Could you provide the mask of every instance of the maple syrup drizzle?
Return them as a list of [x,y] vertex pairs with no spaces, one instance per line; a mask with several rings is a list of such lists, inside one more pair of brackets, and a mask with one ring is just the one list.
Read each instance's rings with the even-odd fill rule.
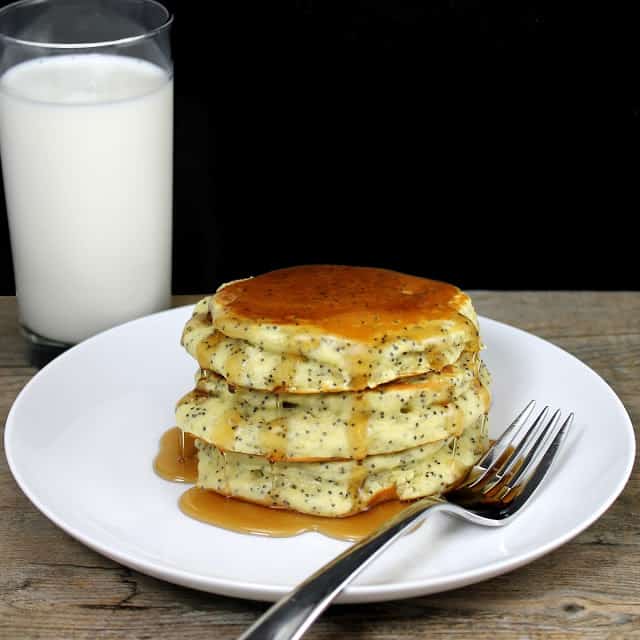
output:
[[369,420],[371,412],[365,394],[354,394],[352,397],[352,415],[349,427],[347,431],[347,435],[351,451],[351,457],[357,460],[365,459],[368,451],[368,434]]
[[235,428],[241,423],[242,418],[237,410],[231,408],[226,411],[216,422],[213,428],[213,440],[220,449],[227,450],[232,450],[235,439]]
[[[252,503],[220,495],[210,490],[193,487],[184,492],[179,501],[180,509],[187,515],[201,521],[236,532],[276,537],[289,537],[308,531],[314,531],[339,539],[354,541],[365,537],[380,527],[383,523],[406,507],[408,503],[397,500],[396,491],[388,490],[373,497],[371,509],[352,516],[337,518],[314,516]],[[181,430],[174,426],[161,437],[159,451],[154,461],[154,470],[163,478],[170,481],[192,483],[197,480],[197,453],[194,437],[186,432],[181,439]],[[354,491],[362,482],[356,470],[351,479]]]
[[286,443],[287,439],[286,422],[285,418],[281,417],[270,421],[267,425],[263,425],[259,432],[259,438],[261,450],[265,453],[263,455],[273,461],[283,460],[286,456]]
[[242,377],[242,372],[244,361],[244,355],[242,351],[238,351],[226,359],[225,365],[226,371],[223,371],[226,379],[231,381],[241,379]]
[[297,364],[296,359],[289,356],[281,355],[281,361],[273,375],[276,382],[276,389],[280,389],[285,390],[291,386],[293,382],[293,375]]
[[436,334],[440,327],[432,327],[428,321],[446,319],[457,326],[468,320],[457,313],[465,298],[458,288],[450,284],[382,269],[328,265],[307,265],[273,271],[253,278],[229,284],[215,294],[216,300],[225,307],[225,316],[282,324],[298,323],[315,326],[318,330],[364,342],[383,335],[390,337],[405,333],[412,326],[412,337]]
[[207,369],[211,368],[211,357],[215,354],[217,345],[226,337],[221,333],[216,331],[198,343],[196,350],[196,357],[198,364],[201,369]]
[[333,518],[308,515],[282,509],[277,509],[222,496],[210,490],[194,487],[186,491],[181,497],[179,503],[181,510],[186,514],[198,520],[233,531],[275,537],[287,537],[310,531],[314,531],[339,539],[355,541],[363,538],[377,529],[385,522],[408,505],[397,500],[380,503],[367,511],[343,518]]
[[154,469],[157,474],[166,480],[178,482],[194,483],[197,479],[197,460],[195,444],[195,438],[189,433],[183,434],[182,430],[177,427],[173,427],[166,431],[161,438],[159,451],[154,461]]

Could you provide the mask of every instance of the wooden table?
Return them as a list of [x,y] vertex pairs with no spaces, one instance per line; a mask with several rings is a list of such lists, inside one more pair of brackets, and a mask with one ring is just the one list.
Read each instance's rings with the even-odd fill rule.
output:
[[[371,605],[335,606],[323,615],[306,637],[314,639],[368,638],[377,640],[403,638],[468,638],[479,639],[522,638],[640,638],[640,476],[636,466],[632,478],[619,499],[598,522],[562,548],[510,574],[455,591],[409,600]],[[206,594],[162,582],[123,567],[87,549],[52,524],[33,507],[16,486],[2,454],[0,458],[0,638],[167,638],[221,640],[237,637],[268,605]],[[618,393],[637,425],[640,420],[640,293],[476,292],[473,296],[478,312],[537,334],[568,350],[601,374]],[[14,298],[0,298],[0,418],[3,424],[15,396],[36,371],[26,365],[16,324],[16,307]],[[194,297],[175,298],[176,305],[192,301]]]

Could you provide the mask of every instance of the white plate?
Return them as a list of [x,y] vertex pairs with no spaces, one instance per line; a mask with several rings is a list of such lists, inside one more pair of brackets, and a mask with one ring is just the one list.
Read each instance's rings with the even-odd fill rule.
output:
[[[173,424],[173,408],[177,399],[190,388],[196,364],[178,345],[181,329],[192,308],[184,307],[131,322],[99,335],[68,351],[39,372],[23,389],[12,408],[6,424],[5,445],[10,468],[24,493],[49,519],[83,543],[118,562],[155,577],[197,589],[250,599],[275,600],[348,545],[313,532],[281,540],[237,534],[195,521],[181,514],[176,503],[185,486],[164,481],[151,470],[160,435]],[[378,601],[432,593],[466,585],[512,570],[560,546],[596,520],[620,493],[631,471],[635,446],[631,422],[621,402],[601,378],[577,359],[547,342],[522,331],[488,319],[481,319],[485,361],[493,375],[492,436],[496,435],[530,398],[576,413],[576,420],[555,467],[531,503],[513,523],[502,529],[480,528],[443,515],[432,516],[419,530],[401,540],[353,583],[341,596],[341,602]]]

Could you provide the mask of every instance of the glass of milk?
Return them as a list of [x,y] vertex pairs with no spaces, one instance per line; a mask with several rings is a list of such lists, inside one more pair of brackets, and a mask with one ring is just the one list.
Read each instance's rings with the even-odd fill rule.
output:
[[169,35],[172,17],[165,7],[153,0],[23,0],[0,9],[0,147],[20,319],[33,364],[40,365],[65,349],[109,327],[169,307],[171,275],[173,118],[173,73]]

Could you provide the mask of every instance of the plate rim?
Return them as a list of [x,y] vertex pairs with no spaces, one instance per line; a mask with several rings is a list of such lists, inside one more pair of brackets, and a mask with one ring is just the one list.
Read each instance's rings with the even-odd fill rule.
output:
[[[518,327],[484,316],[478,316],[480,325],[487,323],[495,325],[497,329],[515,332],[522,337],[541,341],[573,360],[595,377],[609,398],[613,400],[624,424],[626,460],[614,489],[598,508],[564,534],[532,550],[525,550],[510,557],[489,564],[459,572],[425,579],[404,581],[391,584],[348,585],[335,602],[347,603],[391,601],[455,589],[507,573],[533,561],[565,544],[586,529],[603,515],[624,490],[633,469],[636,446],[634,428],[628,411],[614,390],[600,374],[571,353],[550,341]],[[107,543],[96,540],[65,521],[64,516],[51,509],[37,497],[20,471],[11,451],[10,439],[17,422],[16,416],[31,387],[62,361],[74,357],[76,352],[117,330],[161,316],[185,313],[194,306],[187,304],[132,320],[97,334],[73,347],[37,372],[20,391],[11,406],[5,422],[4,447],[9,468],[19,488],[34,506],[56,526],[90,549],[123,565],[164,581],[217,594],[254,600],[275,601],[290,591],[291,585],[266,585],[260,582],[232,580],[222,577],[213,577],[163,565],[146,558],[120,551]],[[303,535],[321,535],[311,532]]]

